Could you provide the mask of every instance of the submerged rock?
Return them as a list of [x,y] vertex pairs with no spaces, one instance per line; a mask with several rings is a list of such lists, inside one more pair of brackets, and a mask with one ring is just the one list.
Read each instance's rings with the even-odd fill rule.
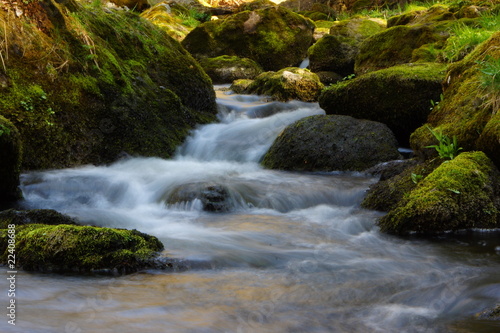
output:
[[21,195],[18,189],[21,163],[22,153],[22,147],[20,135],[16,127],[9,121],[0,115],[0,202],[5,201],[10,201],[19,199]]
[[280,134],[264,157],[262,163],[265,167],[273,169],[304,171],[324,171],[341,170],[360,171],[371,167],[381,162],[397,159],[400,157],[397,147],[397,142],[389,128],[381,123],[365,120],[359,120],[347,116],[333,115],[325,116],[319,115],[302,119],[289,126]]
[[204,23],[197,27],[187,35],[182,44],[187,50],[197,58],[212,57],[223,55],[234,55],[244,58],[249,58],[255,61],[265,70],[278,70],[285,67],[296,66],[306,57],[307,50],[313,42],[314,23],[300,15],[280,6],[262,9],[241,12],[224,19]]
[[234,56],[227,56],[225,55],[213,58],[204,58],[199,61],[201,66],[210,77],[214,84],[231,83],[236,80],[241,79],[253,79],[258,75],[262,73],[263,71],[257,63],[250,59],[246,58],[241,58]]
[[203,210],[211,212],[222,212],[229,211],[231,208],[229,191],[225,186],[217,184],[207,183],[189,183],[187,184],[183,184],[172,191],[166,201],[168,204],[189,203],[197,199],[202,203]]
[[[405,193],[391,209],[388,214],[382,217],[378,223],[382,231],[397,234],[407,234],[412,232],[425,233],[434,233],[473,228],[486,228],[490,229],[500,227],[500,173],[491,161],[483,152],[465,152],[454,159],[441,164],[427,176],[421,174],[421,178],[414,187]],[[406,181],[409,185],[410,175],[403,173],[402,175],[407,177]],[[404,188],[400,184],[396,186],[400,190]]]
[[280,101],[286,101],[294,99],[309,102],[316,102],[323,87],[323,85],[317,75],[308,70],[295,67],[290,67],[274,72],[265,72],[256,77],[254,81],[249,84],[243,93],[252,94],[265,95],[270,96],[274,99]]
[[367,119],[384,123],[393,131],[402,146],[408,145],[409,138],[413,131],[426,122],[431,108],[431,100],[439,101],[442,90],[441,83],[445,76],[446,65],[438,64],[413,64],[397,66],[369,73],[353,79],[340,82],[325,89],[319,98],[320,106],[329,114],[341,114],[363,119]]
[[76,225],[75,221],[70,218],[51,210],[17,211],[12,210],[0,213],[0,250],[2,263],[6,263],[9,254],[8,243],[9,237],[8,226],[15,224],[16,254],[16,265],[24,270],[33,271],[67,273],[103,273],[120,274],[129,273],[155,265],[154,260],[159,251],[163,251],[163,244],[155,237],[134,230],[116,229]]

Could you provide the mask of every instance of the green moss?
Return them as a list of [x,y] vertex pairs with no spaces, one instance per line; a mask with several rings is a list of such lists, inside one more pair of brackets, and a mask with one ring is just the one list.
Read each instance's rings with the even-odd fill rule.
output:
[[272,7],[253,11],[245,11],[232,15],[225,19],[207,22],[194,29],[182,42],[184,47],[197,58],[212,57],[223,55],[236,55],[243,58],[249,58],[255,61],[266,70],[276,70],[286,67],[298,65],[305,57],[307,49],[313,42],[313,22],[280,6]]
[[[163,245],[154,237],[143,234],[135,230],[126,230],[83,226],[63,225],[51,226],[53,225],[33,224],[34,225],[17,226],[16,231],[16,263],[25,270],[68,272],[89,272],[97,270],[117,270],[121,272],[132,272],[147,266],[149,260],[153,258],[157,252],[163,250]],[[6,230],[2,229],[0,233],[2,243],[6,242]],[[4,251],[1,261],[6,262],[8,251]]]
[[386,21],[379,19],[375,19],[363,17],[356,17],[346,20],[338,21],[334,22],[330,29],[330,34],[336,36],[340,36],[354,39],[360,42],[371,36],[381,32],[386,28]]
[[312,46],[308,49],[308,55],[310,62],[309,68],[314,72],[323,71],[330,71],[338,73],[339,75],[346,76],[354,72],[354,60],[359,50],[354,40],[341,36],[325,35]]
[[262,69],[257,63],[250,59],[246,58],[241,58],[234,56],[227,56],[226,55],[213,58],[205,58],[200,60],[201,65],[205,71],[211,78],[214,83],[230,83],[238,79],[252,79],[262,73]]
[[247,93],[271,96],[275,99],[281,101],[287,101],[293,99],[309,102],[317,101],[318,96],[323,88],[323,85],[320,81],[318,76],[306,69],[302,69],[294,67],[289,67],[276,72],[266,72],[259,75],[255,79],[248,87],[245,91]]
[[238,79],[240,80],[235,80],[230,87],[230,88],[234,93],[238,94],[242,94],[246,93],[247,90],[250,85],[251,84],[255,81],[254,80],[244,79]]
[[379,224],[382,231],[401,234],[412,232],[422,232],[427,233],[470,228],[496,228],[500,224],[498,205],[495,199],[499,189],[498,171],[484,153],[480,152],[461,153],[457,158],[443,163],[430,174],[418,183],[415,189],[402,199],[396,208],[380,219]]
[[[0,90],[0,113],[18,128],[24,143],[23,169],[57,168],[87,163],[100,163],[113,161],[123,151],[132,154],[169,157],[197,123],[213,121],[216,113],[215,96],[210,79],[192,57],[175,41],[164,32],[133,13],[121,11],[106,12],[97,6],[89,10],[76,5],[70,14],[64,6],[49,0],[46,5],[32,4],[42,13],[49,8],[54,11],[48,16],[60,18],[47,26],[39,27],[27,24],[24,17],[9,21],[10,26],[0,26],[0,33],[8,38],[10,49],[5,74],[0,75],[0,81],[5,83]],[[0,10],[0,18],[7,19],[6,12]]]
[[320,106],[329,114],[343,114],[352,116],[356,118],[367,119],[381,122],[389,126],[403,146],[407,145],[411,133],[425,122],[430,112],[430,100],[438,101],[441,93],[441,83],[444,78],[446,66],[441,64],[429,63],[420,63],[397,66],[369,73],[347,81],[343,81],[324,89],[319,98]]

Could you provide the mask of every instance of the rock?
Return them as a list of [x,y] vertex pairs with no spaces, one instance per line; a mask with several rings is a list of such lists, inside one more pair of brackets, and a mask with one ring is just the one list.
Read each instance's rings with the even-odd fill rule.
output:
[[419,164],[418,160],[414,159],[400,159],[402,160],[397,160],[386,162],[381,163],[374,166],[364,171],[364,173],[380,177],[379,181],[383,181],[394,177],[400,174],[407,169],[413,167],[418,164]]
[[280,134],[264,157],[262,163],[266,168],[299,171],[330,171],[335,170],[348,171],[362,171],[379,163],[400,158],[397,148],[397,143],[391,131],[383,124],[365,120],[359,120],[346,116],[336,116],[332,115],[326,116],[311,116],[300,120],[290,125]]
[[500,227],[500,199],[500,173],[491,161],[483,152],[466,152],[459,155],[454,159],[441,164],[427,176],[420,180],[412,191],[403,197],[389,213],[381,218],[378,223],[382,231],[397,234],[407,234],[412,232],[423,233],[435,233],[474,228],[481,228],[490,229]]
[[419,128],[412,134],[410,139],[411,147],[420,158],[430,158],[436,155],[435,149],[426,149],[426,146],[436,144],[436,140],[426,127],[430,125],[436,131],[442,132],[450,137],[456,136],[459,145],[465,150],[483,150],[496,165],[500,168],[500,129],[498,111],[500,107],[498,88],[493,81],[493,77],[480,71],[489,65],[494,67],[500,56],[500,31],[492,35],[488,40],[478,46],[474,51],[461,61],[451,64],[445,77],[443,99],[438,106],[434,107],[427,120],[429,123]]
[[0,203],[4,201],[13,201],[22,197],[18,188],[22,155],[22,147],[20,135],[16,127],[9,121],[0,115],[0,196]]
[[370,36],[380,32],[385,29],[385,22],[374,19],[369,19],[356,17],[348,20],[338,21],[334,22],[330,29],[330,34],[326,35],[320,39],[312,46],[308,49],[308,56],[310,60],[309,68],[314,72],[325,71],[330,71],[335,72],[342,76],[346,76],[354,72],[354,67],[355,59],[358,53],[361,42]]
[[[16,265],[27,271],[55,272],[62,273],[70,272],[77,273],[105,272],[112,273],[131,273],[152,265],[152,261],[159,251],[163,251],[163,246],[157,238],[141,233],[136,230],[113,229],[87,226],[59,225],[30,224],[16,227]],[[7,230],[3,228],[0,232],[0,242],[4,245],[2,253],[2,263],[7,262]]]
[[421,47],[425,45],[441,42],[442,44],[448,38],[449,34],[443,31],[443,29],[438,29],[431,25],[423,25],[413,26],[399,25],[387,29],[366,39],[359,47],[359,52],[355,60],[354,71],[358,75],[385,68],[406,63],[414,62],[413,53]]
[[402,146],[407,146],[412,132],[426,122],[431,106],[430,100],[439,101],[442,90],[441,83],[444,78],[446,66],[439,64],[407,64],[369,73],[350,80],[340,82],[325,89],[319,97],[320,106],[329,114],[341,114],[363,119],[367,119],[384,123],[393,131]]
[[211,78],[214,84],[231,83],[236,80],[241,79],[254,79],[255,77],[263,72],[259,65],[251,59],[245,58],[241,58],[234,56],[221,56],[214,58],[205,58],[200,60],[200,64],[205,71]]
[[20,210],[8,209],[10,210],[0,211],[0,229],[7,229],[8,224],[13,224],[17,226],[21,226],[29,224],[60,225],[58,224],[79,225],[76,221],[68,216],[60,213],[54,210],[46,209]]
[[494,308],[485,310],[475,316],[477,319],[488,320],[500,320],[500,304],[499,304]]
[[181,10],[186,14],[183,15],[188,15],[189,13],[188,9],[174,3],[162,2],[142,12],[140,16],[156,25],[163,30],[167,32],[168,35],[177,40],[180,41],[188,34],[191,29],[182,24],[182,21],[178,17]]
[[319,77],[321,83],[322,83],[326,86],[337,83],[343,80],[343,77],[335,72],[323,71],[315,72],[315,74]]
[[314,26],[313,22],[285,8],[279,6],[251,11],[246,11],[235,14],[227,18],[204,23],[197,27],[187,35],[182,44],[191,54],[200,59],[206,57],[216,57],[222,55],[234,55],[244,58],[249,58],[255,61],[265,70],[278,70],[286,67],[297,66],[306,56],[307,50],[313,41]]
[[425,24],[429,25],[430,24],[438,22],[452,20],[456,20],[456,16],[450,9],[450,8],[444,5],[436,4],[438,5],[431,6],[429,9],[412,11],[399,15],[390,17],[387,21],[387,27],[391,27],[399,25],[413,25],[413,26]]
[[[120,10],[105,11],[96,7],[90,11],[70,1],[49,0],[30,2],[28,14],[15,18],[7,18],[8,12],[0,8],[0,18],[9,23],[8,30],[1,32],[9,42],[6,88],[0,88],[0,114],[18,128],[23,144],[23,170],[65,167],[89,163],[96,164],[113,162],[122,151],[132,155],[170,157],[197,123],[212,122],[216,117],[215,93],[210,79],[198,64],[180,44],[158,28],[131,12]],[[65,4],[75,4],[70,9]],[[69,10],[74,10],[70,18]]]
[[235,80],[230,87],[230,90],[237,94],[244,94],[247,92],[246,91],[252,82],[254,82],[254,80],[244,79],[238,79],[240,80]]
[[308,70],[295,67],[290,67],[274,72],[266,72],[259,75],[255,79],[247,88],[244,92],[248,94],[254,94],[271,96],[274,99],[280,101],[286,101],[294,99],[309,102],[315,102],[324,86],[320,81],[318,76]]
[[166,201],[169,204],[186,203],[194,201],[196,199],[200,200],[205,211],[214,212],[222,212],[229,211],[231,207],[229,191],[225,186],[217,184],[207,183],[190,183],[186,184],[183,184],[172,191]]
[[150,6],[148,2],[148,0],[108,0],[117,6],[120,7],[126,7],[129,9],[137,10],[138,11],[142,11]]

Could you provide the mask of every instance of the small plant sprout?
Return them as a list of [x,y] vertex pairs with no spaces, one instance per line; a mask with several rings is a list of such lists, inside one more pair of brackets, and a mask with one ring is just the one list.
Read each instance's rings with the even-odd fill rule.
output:
[[411,179],[414,184],[417,184],[423,177],[423,176],[418,174],[412,173],[411,174]]
[[458,145],[456,136],[450,137],[440,132],[435,131],[428,126],[427,127],[429,130],[438,141],[437,145],[426,146],[426,148],[434,148],[438,153],[440,158],[451,160],[455,158],[463,148],[459,147]]

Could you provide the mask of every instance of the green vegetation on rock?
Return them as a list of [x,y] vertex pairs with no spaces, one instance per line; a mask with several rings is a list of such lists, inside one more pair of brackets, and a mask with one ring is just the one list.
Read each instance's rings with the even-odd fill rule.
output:
[[227,56],[225,55],[213,58],[204,58],[199,61],[201,66],[210,77],[215,84],[226,83],[231,83],[236,80],[241,79],[254,79],[255,77],[263,72],[260,66],[253,60],[246,58],[240,58],[236,56]]
[[394,209],[380,219],[379,224],[382,231],[400,234],[406,234],[412,232],[431,233],[472,228],[496,228],[500,226],[499,204],[498,197],[500,193],[500,173],[483,152],[465,152],[454,159],[443,163],[431,173],[416,184],[415,188],[401,199]]

